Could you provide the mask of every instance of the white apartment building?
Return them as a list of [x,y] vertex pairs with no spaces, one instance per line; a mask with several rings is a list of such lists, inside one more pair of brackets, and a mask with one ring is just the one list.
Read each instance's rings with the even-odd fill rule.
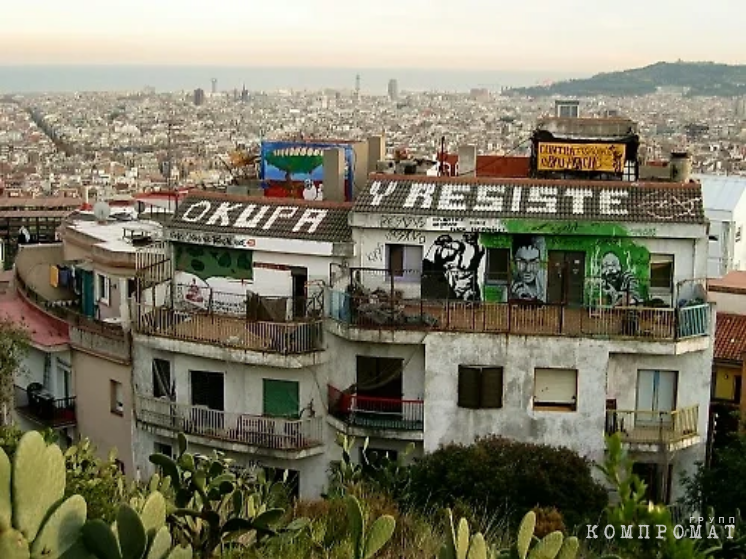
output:
[[371,436],[371,447],[399,450],[404,441],[415,441],[419,452],[430,452],[447,443],[472,443],[476,437],[494,434],[528,442],[566,446],[598,462],[604,457],[606,433],[620,432],[641,472],[661,498],[674,499],[681,474],[704,457],[712,354],[713,321],[703,285],[708,257],[707,229],[699,184],[633,184],[518,180],[448,179],[378,176],[355,201],[350,220],[356,251],[353,265],[330,279],[328,341],[336,365],[328,368],[330,380],[329,420],[339,431]]
[[[167,226],[167,241],[159,259],[150,248],[139,266],[140,288],[133,312],[134,322],[135,462],[142,472],[153,471],[147,457],[154,452],[172,452],[176,432],[185,431],[195,452],[223,451],[242,467],[260,466],[297,472],[301,496],[319,495],[327,477],[325,403],[325,370],[330,359],[323,335],[324,292],[331,265],[340,264],[353,255],[347,204],[263,198],[254,199],[194,193],[181,202],[173,220]],[[162,303],[158,293],[168,292]]]
[[333,437],[338,432],[370,438],[370,448],[397,452],[413,441],[417,456],[450,442],[467,443],[490,433],[528,442],[564,445],[596,461],[603,459],[606,433],[619,432],[661,499],[675,499],[679,476],[704,457],[714,324],[703,283],[708,261],[707,227],[699,184],[463,179],[377,175],[359,190],[354,204],[192,194],[181,205],[166,230],[167,245],[138,264],[140,285],[133,311],[135,421],[135,463],[143,473],[153,471],[147,457],[154,451],[172,452],[176,433],[185,431],[196,451],[222,450],[243,466],[259,465],[297,472],[301,497],[316,497],[326,485],[329,462],[340,456]]

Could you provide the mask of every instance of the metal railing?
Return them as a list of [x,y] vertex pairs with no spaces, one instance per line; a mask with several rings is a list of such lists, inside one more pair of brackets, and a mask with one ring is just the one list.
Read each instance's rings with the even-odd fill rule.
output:
[[355,296],[339,291],[330,291],[328,315],[337,321],[361,328],[380,329],[381,328],[496,333],[511,333],[527,335],[587,336],[634,338],[653,340],[671,340],[709,334],[710,306],[705,304],[682,308],[647,308],[639,306],[617,307],[589,307],[555,304],[480,302],[394,298],[374,293],[364,296]]
[[165,307],[157,307],[133,302],[134,328],[139,333],[198,343],[207,343],[231,348],[283,354],[299,354],[313,352],[323,349],[323,320],[293,323],[253,321],[241,317],[204,312],[184,312]]
[[15,385],[15,407],[18,413],[38,423],[52,427],[58,427],[75,425],[77,421],[76,416],[76,397],[56,398],[43,388],[39,390],[29,390]]
[[136,401],[136,416],[139,421],[174,431],[274,450],[303,450],[323,445],[323,417],[314,417],[296,420],[214,410],[199,406],[195,406],[137,394]]
[[624,442],[634,444],[660,444],[671,445],[698,436],[699,405],[694,405],[672,411],[628,410],[606,410],[606,435],[620,433]]
[[424,401],[413,399],[402,399],[375,397],[360,395],[356,393],[347,393],[328,384],[328,405],[329,413],[338,419],[355,426],[373,429],[385,429],[415,431],[421,431],[424,427]]

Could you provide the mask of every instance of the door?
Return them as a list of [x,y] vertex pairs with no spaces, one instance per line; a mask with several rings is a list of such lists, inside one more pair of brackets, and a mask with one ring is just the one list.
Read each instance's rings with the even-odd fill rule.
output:
[[306,316],[306,286],[308,278],[307,268],[295,267],[291,269],[292,286],[293,308],[293,313],[295,318],[301,318]]
[[263,379],[263,415],[271,417],[279,417],[293,419],[297,419],[299,416],[300,405],[299,394],[299,383],[294,381],[288,381],[269,379]]
[[549,251],[548,260],[547,297],[549,303],[558,304],[565,304],[573,306],[582,306],[584,297],[585,263],[585,252]]
[[670,412],[676,409],[677,372],[673,371],[638,370],[637,401],[636,409],[638,413],[636,419],[636,424],[656,424],[664,423],[669,424],[671,420]]
[[191,370],[190,374],[191,386],[191,404],[196,407],[192,410],[191,418],[194,428],[199,432],[209,433],[212,429],[222,430],[224,422],[224,379],[223,374],[218,372],[198,371]]
[[82,310],[84,315],[88,317],[94,317],[95,313],[94,292],[94,282],[93,273],[85,269],[82,273],[82,279],[83,277],[82,286]]

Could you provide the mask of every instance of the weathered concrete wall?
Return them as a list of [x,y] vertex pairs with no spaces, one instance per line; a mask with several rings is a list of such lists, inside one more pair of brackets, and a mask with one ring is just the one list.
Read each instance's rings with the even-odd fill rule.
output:
[[35,291],[48,300],[58,300],[69,296],[69,291],[64,289],[52,287],[50,283],[50,266],[61,264],[65,261],[62,243],[58,244],[21,246],[15,260],[16,271],[22,280],[26,282],[29,288]]

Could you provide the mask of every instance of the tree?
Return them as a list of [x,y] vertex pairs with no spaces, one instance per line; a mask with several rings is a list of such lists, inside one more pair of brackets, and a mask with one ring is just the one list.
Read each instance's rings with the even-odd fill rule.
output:
[[12,320],[6,317],[0,317],[0,425],[9,425],[11,421],[11,412],[14,408],[15,398],[14,385],[15,375],[28,352],[30,344],[30,337],[28,332],[25,328],[17,326]]

